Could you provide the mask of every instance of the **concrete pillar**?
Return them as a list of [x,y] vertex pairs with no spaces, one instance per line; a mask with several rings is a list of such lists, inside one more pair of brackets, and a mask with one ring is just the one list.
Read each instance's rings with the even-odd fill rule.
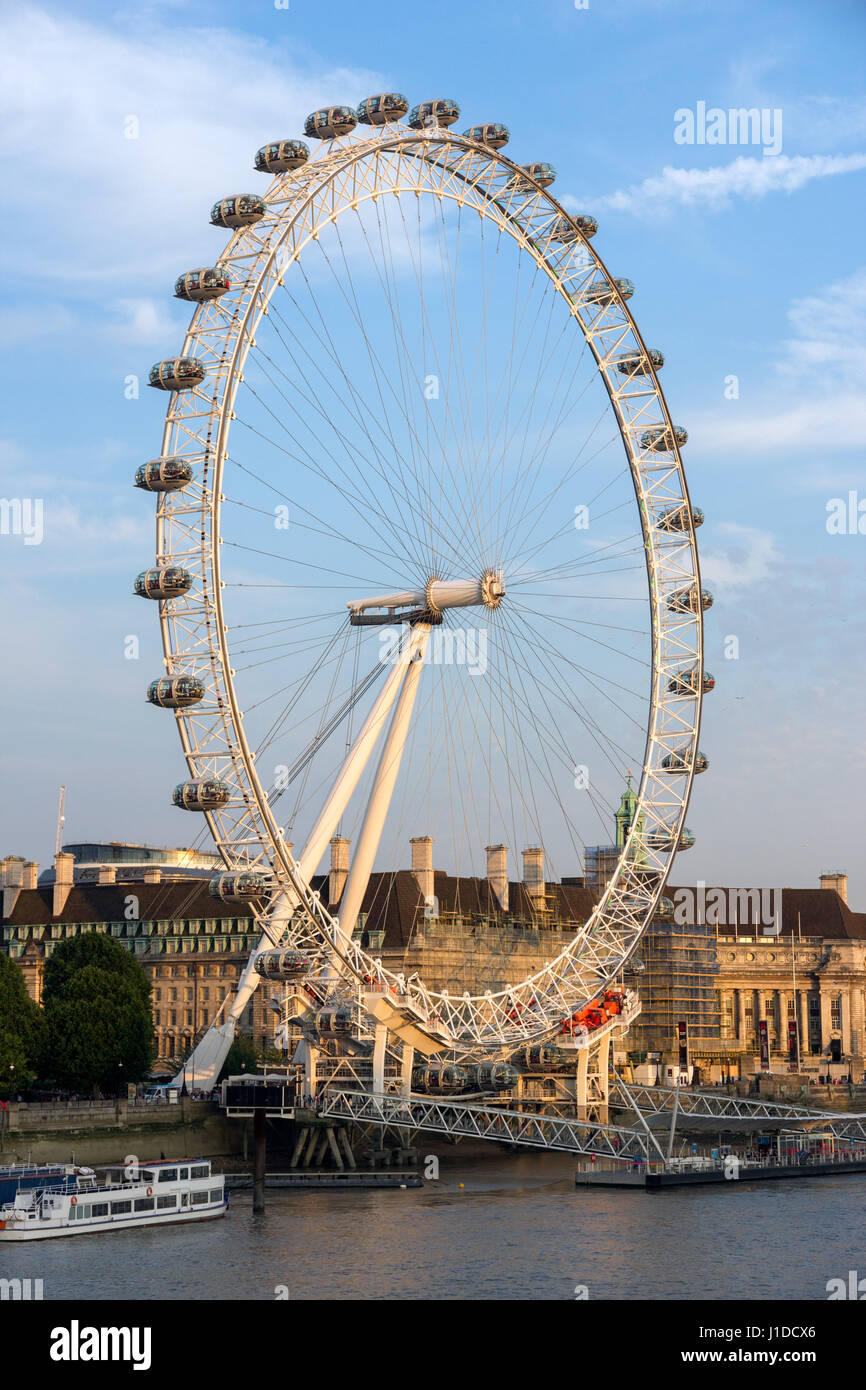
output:
[[109,885],[116,883],[116,866],[102,866],[98,868],[97,879],[97,883]]
[[737,989],[737,1037],[740,1042],[742,1047],[745,1048],[747,1042],[746,1031],[746,991],[742,988]]
[[799,1037],[801,1069],[810,1052],[808,994],[807,990],[798,990],[797,995],[798,1012],[797,1016],[799,1028]]
[[344,837],[335,835],[330,842],[331,857],[330,864],[328,896],[329,900],[329,907],[334,910],[342,896],[349,870],[349,852],[350,840]]
[[412,871],[422,896],[426,904],[434,895],[433,842],[431,836],[420,836],[411,838],[412,854]]
[[22,880],[22,888],[29,891],[37,889],[38,880],[39,866],[38,862],[30,861],[24,864]]
[[850,989],[843,984],[841,991],[841,1017],[842,1051],[843,1057],[849,1058],[852,1050],[851,1043],[851,1012]]
[[52,915],[56,918],[61,916],[70,892],[73,886],[73,871],[74,859],[72,853],[60,852],[55,857],[54,865],[55,871],[55,880],[53,888],[52,905]]
[[263,1214],[265,1210],[266,1145],[266,1115],[263,1108],[255,1108],[254,1113],[253,1133],[254,1137],[253,1187],[253,1214]]
[[486,846],[487,866],[487,878],[491,889],[502,911],[507,913],[509,905],[509,884],[507,866],[507,848],[502,844]]
[[820,988],[820,1043],[822,1052],[829,1047],[831,1031],[830,993],[822,981]]
[[387,1037],[387,1028],[377,1023],[374,1034],[373,1069],[373,1093],[377,1096],[384,1096],[384,1074],[385,1052]]
[[536,847],[528,847],[523,850],[523,881],[532,905],[535,910],[543,909],[545,905],[546,886],[544,876],[544,852],[542,848]]
[[145,868],[143,875],[143,882],[150,884],[157,884],[161,882],[162,878],[162,872],[160,868],[156,866]]

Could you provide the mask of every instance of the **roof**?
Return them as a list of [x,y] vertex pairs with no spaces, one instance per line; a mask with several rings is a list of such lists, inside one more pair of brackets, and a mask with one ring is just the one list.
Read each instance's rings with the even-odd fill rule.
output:
[[[75,923],[125,921],[129,896],[138,898],[137,920],[252,918],[251,907],[244,902],[225,902],[210,895],[204,878],[147,883],[136,881],[107,884],[78,884],[72,887],[59,915],[52,915],[53,888],[21,889],[9,916],[0,917],[3,926],[48,925],[54,922]],[[412,870],[372,873],[361,907],[367,930],[385,931],[383,950],[407,949],[416,925],[423,919],[424,901]],[[797,936],[799,920],[803,935],[833,940],[866,940],[866,913],[852,912],[836,891],[823,888],[785,889],[782,894],[782,936]],[[456,914],[498,922],[535,920],[530,897],[522,881],[509,882],[509,913],[506,918],[486,877],[459,877],[435,870],[432,888],[442,914]],[[567,879],[547,885],[547,906],[552,910],[536,921],[543,926],[566,928],[587,921],[598,895],[578,881]],[[316,875],[313,880],[314,889],[322,891],[327,902],[328,875]],[[678,889],[668,884],[665,896],[674,896]],[[747,934],[745,921],[738,934]]]

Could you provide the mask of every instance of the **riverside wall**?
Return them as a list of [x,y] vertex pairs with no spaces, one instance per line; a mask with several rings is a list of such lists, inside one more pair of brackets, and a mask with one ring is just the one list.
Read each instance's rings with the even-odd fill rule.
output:
[[175,1104],[143,1105],[122,1100],[103,1102],[77,1102],[49,1104],[9,1103],[8,1110],[0,1110],[0,1163],[30,1161],[36,1163],[75,1161],[87,1165],[116,1163],[133,1153],[143,1160],[160,1156],[184,1158],[244,1156],[247,1148],[249,1121],[227,1120],[218,1105],[208,1101],[183,1100]]

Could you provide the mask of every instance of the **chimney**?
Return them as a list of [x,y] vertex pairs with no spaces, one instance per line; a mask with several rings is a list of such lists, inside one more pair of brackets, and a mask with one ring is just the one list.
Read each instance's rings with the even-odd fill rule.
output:
[[332,909],[338,905],[343,893],[349,870],[349,853],[350,839],[336,835],[330,841],[331,858],[330,863],[328,894],[329,907]]
[[9,856],[0,863],[0,875],[2,875],[2,908],[3,916],[8,918],[13,911],[21,890],[23,869],[21,860],[13,856]]
[[58,918],[62,913],[73,885],[73,869],[74,859],[73,854],[61,851],[55,856],[54,865],[55,878],[53,887],[52,916]]
[[847,885],[848,877],[846,873],[839,872],[820,874],[820,884],[821,888],[836,892],[846,905],[848,904]]
[[[116,866],[99,866],[97,873],[97,884],[112,884],[116,883]],[[146,870],[145,873],[152,872],[154,870]]]
[[523,881],[534,910],[542,910],[545,905],[545,896],[546,890],[543,861],[544,855],[543,849],[536,847],[528,847],[523,850]]
[[413,837],[410,841],[412,848],[412,871],[422,896],[426,904],[434,895],[434,878],[432,852],[433,840],[430,836]]
[[497,900],[502,911],[507,913],[509,905],[509,884],[507,868],[507,848],[502,844],[486,846],[487,864],[487,879],[491,889]]
[[31,891],[37,889],[38,880],[39,866],[38,862],[32,861],[24,863],[22,886],[25,890]]
[[[152,866],[144,869],[143,876],[143,882],[147,884],[159,884],[162,879],[162,871],[160,867]],[[98,882],[116,882],[116,871],[113,869],[100,869]],[[112,873],[113,877],[104,879],[102,876],[104,872]]]

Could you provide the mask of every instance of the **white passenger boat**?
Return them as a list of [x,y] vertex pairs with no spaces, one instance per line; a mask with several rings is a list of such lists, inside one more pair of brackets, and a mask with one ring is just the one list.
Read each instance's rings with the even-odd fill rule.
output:
[[210,1160],[191,1160],[161,1160],[95,1171],[78,1169],[72,1181],[18,1191],[14,1201],[0,1207],[0,1241],[21,1241],[208,1219],[224,1215],[229,1205],[222,1175],[212,1175]]

